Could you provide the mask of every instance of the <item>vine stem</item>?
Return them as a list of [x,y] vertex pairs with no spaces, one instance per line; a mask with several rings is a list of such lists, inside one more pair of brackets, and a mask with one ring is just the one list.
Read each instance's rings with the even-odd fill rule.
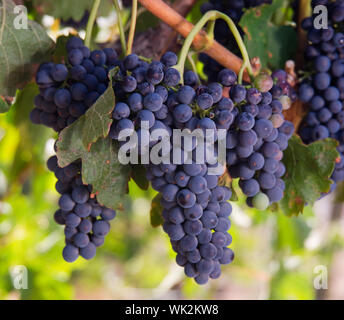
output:
[[300,0],[298,10],[298,48],[297,65],[301,67],[303,66],[303,60],[304,58],[303,53],[305,49],[305,46],[307,42],[306,33],[302,28],[301,26],[303,19],[311,15],[311,0]]
[[150,63],[152,62],[152,58],[148,58],[140,55],[139,58],[144,61]]
[[132,53],[132,49],[135,32],[137,16],[137,0],[133,0],[132,2],[132,6],[131,19],[130,28],[128,37],[127,50],[127,55],[131,54]]
[[[237,73],[239,73],[243,63],[243,61],[216,41],[211,41],[204,30],[203,30],[197,34],[193,40],[192,44],[196,51],[206,48],[204,52],[224,67],[231,69]],[[191,23],[161,0],[139,0],[140,3],[149,11],[184,37],[186,38],[193,28],[193,24]],[[247,73],[244,73],[243,78],[246,81],[250,82],[250,78]]]
[[196,75],[197,76],[197,80],[198,84],[201,84],[200,79],[198,75],[196,66],[194,60],[193,61],[193,56],[194,52],[189,52],[187,56],[189,62],[193,71]]
[[207,28],[207,35],[212,42],[214,40],[214,36],[215,26],[216,20],[211,20],[210,19],[209,24]]
[[88,47],[90,47],[91,42],[92,34],[93,27],[95,22],[97,13],[101,0],[95,0],[92,7],[89,18],[87,24],[86,28],[85,45]]
[[126,51],[127,47],[126,42],[125,33],[121,16],[121,9],[118,0],[113,0],[115,8],[117,14],[118,26],[120,34],[120,38],[122,49],[124,56],[126,56]]
[[[137,14],[137,18],[139,18],[139,16],[147,11],[146,8],[142,7],[140,7],[139,9],[138,7]],[[127,22],[127,23],[124,28],[124,32],[127,32],[130,28],[131,21]]]
[[[240,34],[237,28],[232,20],[226,15],[218,11],[213,10],[206,13],[199,21],[194,27],[188,35],[181,50],[179,61],[177,65],[174,68],[178,70],[183,78],[184,68],[186,59],[191,46],[196,36],[209,21],[211,21],[211,27],[214,21],[218,19],[222,19],[226,21],[237,43],[244,61],[239,71],[239,83],[242,83],[243,73],[246,68],[250,76],[253,76],[253,71],[250,62],[249,56]],[[207,45],[211,46],[212,41]]]
[[300,0],[299,7],[299,12],[298,25],[301,27],[302,20],[307,17],[311,15],[311,0]]

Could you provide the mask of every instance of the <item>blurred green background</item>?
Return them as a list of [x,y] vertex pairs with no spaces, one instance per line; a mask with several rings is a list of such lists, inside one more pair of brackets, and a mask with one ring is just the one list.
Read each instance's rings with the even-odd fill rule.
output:
[[[46,168],[45,162],[53,153],[53,146],[56,135],[49,129],[29,123],[29,113],[33,106],[32,102],[38,88],[33,84],[29,84],[24,91],[17,95],[15,104],[7,114],[0,116],[0,299],[331,299],[344,299],[344,212],[341,204],[335,204],[333,196],[324,197],[313,209],[307,207],[303,216],[288,218],[278,212],[259,212],[247,208],[242,200],[233,204],[232,224],[233,248],[236,255],[234,262],[223,268],[223,275],[205,286],[197,286],[192,279],[186,279],[182,270],[174,261],[175,255],[170,246],[168,238],[160,228],[151,228],[149,212],[151,200],[155,194],[153,190],[143,191],[130,181],[130,193],[126,198],[123,212],[119,212],[104,245],[98,249],[96,257],[89,262],[79,258],[77,262],[69,264],[62,259],[62,249],[64,245],[63,227],[54,222],[53,215],[57,207],[58,195],[54,188],[56,178]],[[97,42],[105,42],[119,38],[114,11],[97,21]],[[71,31],[62,28],[57,20],[48,15],[39,18],[53,38]],[[16,266],[26,266],[28,277],[28,289],[15,289],[16,275],[14,271]],[[319,270],[323,271],[322,275],[323,285],[327,282],[328,289],[316,289],[314,285],[319,276]],[[138,30],[147,26],[140,15]],[[194,12],[199,12],[196,6],[189,17],[192,21]],[[123,10],[123,15],[127,20],[129,11]],[[157,22],[149,16],[144,20]],[[35,17],[35,12],[31,12],[31,17]]]

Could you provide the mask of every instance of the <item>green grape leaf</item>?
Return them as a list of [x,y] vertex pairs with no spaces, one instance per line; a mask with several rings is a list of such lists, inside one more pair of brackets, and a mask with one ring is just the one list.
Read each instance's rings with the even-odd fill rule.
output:
[[58,163],[60,167],[64,167],[75,161],[81,157],[84,152],[87,152],[82,143],[82,133],[85,129],[85,125],[86,121],[85,120],[86,114],[81,117],[71,125],[62,130],[57,141],[57,151]]
[[87,112],[70,126],[61,131],[57,144],[57,154],[59,166],[64,167],[78,159],[82,159],[82,176],[84,184],[89,184],[93,187],[92,192],[97,195],[97,199],[101,204],[114,209],[120,209],[123,197],[128,191],[128,182],[130,174],[130,167],[122,165],[118,159],[118,145],[108,135],[112,123],[111,114],[114,107],[115,98],[112,86],[112,78],[116,72],[114,68],[109,74],[109,85],[107,89]]
[[292,26],[280,25],[276,25],[273,20],[274,16],[283,6],[284,0],[276,0],[270,5],[264,5],[256,8],[252,8],[246,11],[241,19],[239,24],[245,33],[245,37],[244,42],[251,58],[255,57],[259,57],[263,68],[269,68],[273,69],[284,68],[284,63],[289,59],[294,58],[297,48],[297,32]]
[[110,84],[106,91],[99,97],[95,103],[94,108],[93,107],[89,109],[85,118],[85,125],[82,136],[82,141],[85,148],[89,149],[92,143],[96,142],[98,138],[102,136],[104,137],[108,135],[112,121],[111,114],[114,108],[115,102],[115,97],[114,92],[112,86],[112,81],[110,81]]
[[78,159],[85,150],[88,151],[95,142],[101,137],[105,137],[108,135],[112,122],[111,115],[115,102],[115,97],[112,85],[112,78],[117,71],[117,69],[112,69],[109,74],[109,84],[107,89],[87,111],[87,112],[71,125],[62,130],[57,143],[58,151],[59,164],[63,167]]
[[150,222],[153,228],[158,227],[162,225],[163,223],[163,219],[162,214],[163,208],[160,202],[160,201],[162,197],[160,193],[153,198],[153,199],[151,203],[150,218]]
[[109,137],[97,140],[91,147],[89,152],[83,152],[82,157],[82,178],[84,183],[92,185],[92,192],[96,194],[98,202],[107,207],[115,209],[120,209],[123,200],[123,196],[128,192],[128,183],[130,172],[130,168],[121,164],[118,159],[118,144]]
[[71,34],[67,36],[59,36],[56,40],[56,42],[54,50],[52,55],[52,59],[54,63],[63,63],[67,62],[67,57],[68,55],[66,47],[68,40],[74,36],[74,35]]
[[[65,20],[72,19],[78,23],[84,17],[85,11],[90,12],[93,6],[94,0],[78,0],[76,5],[71,4],[70,0],[34,0],[34,4],[36,8],[39,8],[40,12],[43,12],[52,16],[58,18]],[[101,1],[99,9],[97,14],[104,16],[108,15],[112,8],[112,1]]]
[[61,18],[65,20],[70,19],[70,18],[76,21],[80,21],[82,18],[86,10],[90,10],[92,8],[93,0],[78,0],[77,5],[71,5],[71,2],[68,0],[33,0],[36,7],[38,6],[45,14],[49,14],[56,18]]
[[123,197],[128,191],[128,183],[130,175],[130,167],[126,165],[122,165],[118,159],[118,144],[109,137],[105,138],[101,137],[93,144],[91,146],[89,150],[84,147],[77,132],[80,128],[75,126],[74,134],[70,135],[65,142],[70,141],[74,148],[69,150],[74,154],[67,158],[63,158],[63,161],[60,160],[65,156],[64,151],[61,153],[59,142],[57,146],[57,154],[59,165],[63,167],[78,159],[82,159],[82,176],[84,184],[89,184],[93,187],[92,192],[96,194],[98,202],[105,206],[114,209],[120,209],[122,206]]
[[198,0],[200,1],[196,1],[196,2],[192,7],[189,13],[187,14],[186,19],[192,23],[195,24],[201,19],[203,15],[201,11],[201,8],[204,3],[208,2],[208,0]]
[[329,192],[331,184],[330,178],[335,166],[335,162],[339,155],[336,149],[338,142],[330,138],[317,141],[309,145],[305,145],[298,136],[294,135],[289,141],[288,147],[284,152],[283,162],[286,167],[286,173],[283,179],[286,185],[284,197],[279,203],[280,207],[286,215],[297,215],[303,212],[305,204],[313,205],[316,200],[320,198],[321,194]]
[[[39,63],[43,62],[49,55],[54,44],[51,39],[40,25],[33,21],[28,20],[25,26],[26,16],[24,12],[18,14],[14,13],[15,5],[11,0],[4,0],[1,2],[0,13],[0,93],[4,96],[14,96],[17,88],[23,88],[27,82],[31,80]],[[5,111],[3,107],[0,108]]]
[[[34,99],[37,94],[39,94],[39,89],[37,84],[33,81],[29,83],[22,89],[17,91],[14,104],[13,103],[12,108],[14,108],[18,111],[13,114],[15,114],[15,118],[16,124],[26,123],[28,121],[31,110],[35,107],[34,104]],[[35,125],[35,127],[41,127],[36,125]],[[31,121],[30,124],[31,126]]]
[[147,190],[149,186],[149,183],[146,177],[146,171],[143,165],[139,164],[137,165],[132,165],[131,168],[131,178],[134,180],[138,187],[142,189],[143,190]]

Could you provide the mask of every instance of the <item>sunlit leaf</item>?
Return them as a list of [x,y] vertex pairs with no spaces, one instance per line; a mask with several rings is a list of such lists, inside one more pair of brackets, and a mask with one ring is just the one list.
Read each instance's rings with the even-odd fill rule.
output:
[[332,181],[330,179],[332,173],[334,169],[336,160],[339,155],[336,149],[338,142],[329,138],[315,142],[309,145],[305,145],[298,136],[293,136],[289,141],[288,147],[285,151],[283,161],[286,167],[286,173],[284,179],[286,186],[284,197],[280,202],[281,207],[285,214],[289,215],[302,213],[303,209],[306,204],[312,205],[315,201],[319,199],[322,194],[329,192]]
[[0,9],[0,86],[0,94],[4,96],[14,96],[16,89],[24,87],[25,83],[31,80],[38,64],[44,61],[53,46],[53,42],[42,27],[34,21],[28,20],[27,29],[15,27],[15,19],[19,16],[14,13],[15,4],[10,0],[3,0]]

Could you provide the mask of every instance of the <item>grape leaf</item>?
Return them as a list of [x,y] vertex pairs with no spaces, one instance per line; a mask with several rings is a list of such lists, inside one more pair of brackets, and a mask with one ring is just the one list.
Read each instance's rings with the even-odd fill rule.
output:
[[158,227],[163,224],[163,219],[162,214],[163,208],[160,202],[162,197],[160,193],[153,198],[153,199],[151,203],[150,218],[150,222],[153,228]]
[[64,152],[59,151],[59,143],[58,146],[57,155],[60,166],[65,166],[81,157],[82,163],[82,177],[84,184],[89,184],[93,187],[92,192],[96,194],[98,202],[107,207],[114,209],[120,209],[122,205],[123,197],[128,191],[128,184],[130,173],[130,168],[121,164],[118,159],[118,144],[109,137],[105,138],[100,138],[87,150],[82,144],[80,137],[78,134],[79,127],[75,127],[75,130],[72,131],[73,135],[68,135],[68,140],[64,140],[64,142],[70,141],[74,148],[69,150],[72,154],[70,157],[66,158]]
[[90,10],[92,8],[93,0],[78,0],[76,5],[71,4],[70,0],[34,0],[35,6],[37,6],[46,14],[52,15],[56,18],[61,18],[66,20],[71,18],[76,21],[81,20],[86,10]]
[[132,165],[131,168],[131,177],[139,187],[140,188],[143,190],[147,190],[149,186],[149,183],[146,177],[146,171],[144,167],[140,164],[136,165]]
[[[93,6],[94,0],[78,0],[77,5],[71,4],[71,0],[34,0],[34,4],[36,8],[38,7],[40,11],[50,15],[56,18],[59,18],[65,20],[72,19],[77,22],[83,19],[86,10],[87,11],[90,12]],[[101,1],[98,11],[98,15],[102,15],[104,16],[108,15],[112,7],[112,1]]]
[[106,137],[109,132],[112,120],[110,115],[114,107],[115,101],[115,97],[112,85],[112,78],[117,71],[117,69],[112,69],[109,73],[109,84],[107,89],[87,111],[87,112],[71,125],[61,131],[57,144],[58,152],[59,164],[63,167],[78,159],[84,151],[90,150],[92,143],[94,143],[101,137]]
[[111,114],[114,108],[115,104],[115,97],[114,92],[112,86],[112,82],[110,79],[110,84],[106,91],[98,98],[95,104],[95,108],[90,108],[87,113],[85,119],[85,126],[82,134],[82,138],[83,146],[89,149],[92,143],[96,142],[98,138],[102,136],[104,137],[108,135],[112,121]]
[[108,135],[112,121],[110,114],[114,108],[115,98],[112,86],[112,78],[117,71],[115,68],[109,72],[109,84],[107,90],[98,99],[92,107],[81,117],[71,125],[63,130],[60,134],[57,144],[57,154],[59,166],[64,167],[78,159],[82,159],[82,176],[84,184],[90,184],[93,188],[92,192],[97,195],[97,199],[101,204],[114,209],[120,208],[123,197],[128,191],[128,183],[130,172],[130,167],[122,165],[118,159],[118,145]]
[[17,88],[21,88],[32,79],[37,64],[41,63],[49,54],[54,44],[42,27],[34,21],[28,20],[27,29],[15,28],[16,22],[20,24],[24,21],[18,19],[22,16],[14,13],[15,4],[10,0],[3,0],[0,9],[0,93],[4,96],[14,96]]
[[73,34],[69,34],[68,36],[63,36],[65,35],[59,36],[56,40],[56,42],[55,47],[53,52],[52,57],[54,63],[64,63],[68,61],[67,56],[68,58],[68,55],[66,47],[68,40],[74,36]]
[[[14,104],[11,107],[16,109],[16,112],[14,113],[15,117],[16,125],[28,122],[29,117],[31,110],[35,107],[34,103],[34,99],[37,94],[39,94],[39,89],[37,84],[33,81],[29,83],[22,89],[17,91]],[[33,127],[41,127],[39,126],[33,125]],[[29,123],[30,123],[31,126],[31,120]]]
[[255,57],[259,57],[263,68],[269,68],[273,69],[284,68],[285,61],[294,57],[297,49],[297,31],[291,26],[281,25],[277,25],[273,23],[272,19],[275,13],[281,10],[284,0],[276,0],[270,5],[265,5],[247,10],[241,19],[239,23],[245,33],[245,37],[244,42],[251,58]]
[[330,138],[317,141],[307,146],[301,140],[298,136],[294,135],[289,141],[288,147],[284,153],[283,162],[286,167],[286,173],[283,179],[286,185],[284,197],[279,203],[281,208],[286,215],[290,215],[302,213],[303,209],[306,204],[313,205],[315,201],[319,199],[322,194],[329,192],[330,188],[332,182],[330,178],[335,166],[335,162],[339,155],[336,149],[338,142]]
[[109,137],[100,139],[92,145],[89,152],[83,152],[82,157],[82,178],[84,183],[92,185],[92,192],[97,195],[97,201],[103,205],[110,208],[117,209],[121,208],[121,204],[123,200],[123,196],[128,192],[128,183],[130,171],[129,166],[125,166],[120,163],[118,159],[118,144]]

